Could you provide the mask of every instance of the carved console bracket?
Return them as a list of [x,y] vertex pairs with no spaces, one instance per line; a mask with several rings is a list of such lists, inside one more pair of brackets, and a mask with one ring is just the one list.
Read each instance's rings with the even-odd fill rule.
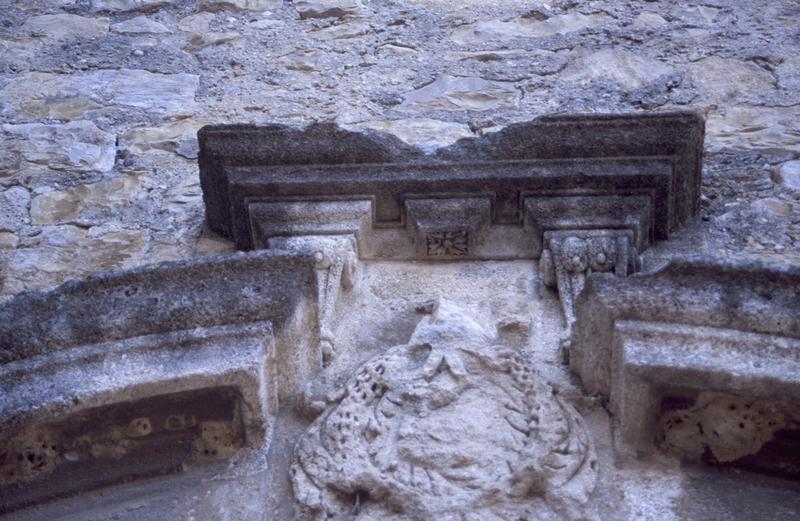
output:
[[[793,411],[795,422],[800,421],[796,414],[800,391],[800,270],[784,266],[694,258],[674,261],[656,273],[638,274],[622,279],[599,273],[587,277],[586,287],[576,301],[570,363],[588,390],[607,396],[618,424],[618,448],[624,452],[648,452],[656,444],[681,447],[681,452],[701,459],[709,450],[717,461],[728,461],[756,452],[788,419],[775,411]],[[681,410],[673,410],[673,403],[683,404]]]
[[333,331],[334,312],[341,293],[352,289],[356,283],[358,271],[358,260],[356,240],[353,234],[345,235],[311,236],[274,237],[268,241],[268,246],[281,250],[310,255],[314,257],[317,274],[318,309],[320,330],[319,339],[319,349],[322,356],[323,365],[327,365],[333,358],[335,351],[335,343]]
[[638,270],[641,264],[633,240],[633,233],[629,230],[574,230],[545,232],[545,247],[539,261],[540,271],[545,285],[558,291],[568,330],[575,322],[574,301],[584,288],[586,276],[592,273],[602,273],[609,272],[619,276],[625,276]]

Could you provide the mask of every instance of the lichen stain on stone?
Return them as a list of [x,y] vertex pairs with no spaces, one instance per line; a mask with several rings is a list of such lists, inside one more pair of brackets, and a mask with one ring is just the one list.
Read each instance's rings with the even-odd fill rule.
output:
[[199,459],[224,459],[233,455],[241,444],[242,434],[239,429],[235,429],[235,422],[215,421],[207,421],[200,424],[201,436],[195,440],[195,451]]
[[676,455],[684,459],[697,461],[708,460],[719,463],[729,463],[759,452],[766,443],[773,439],[776,432],[790,426],[793,422],[788,406],[774,401],[755,400],[727,394],[708,392],[699,395],[693,406],[665,413],[660,419],[656,443],[665,451]]
[[[125,457],[136,451],[173,452],[184,458],[183,467],[199,460],[224,459],[234,454],[243,444],[244,438],[240,422],[236,414],[229,420],[219,420],[198,422],[194,414],[178,413],[165,415],[161,413],[152,417],[140,416],[128,420],[120,418],[113,422],[104,422],[97,417],[71,418],[57,424],[46,424],[0,438],[0,485],[17,485],[46,478],[62,465],[78,465],[96,460],[113,460],[124,466],[127,461]],[[186,453],[185,446],[176,436],[188,442],[193,449]]]
[[26,432],[4,443],[0,443],[0,484],[28,481],[51,472],[59,462],[59,453],[50,433],[46,432]]
[[167,417],[164,423],[164,429],[168,431],[175,431],[193,427],[198,423],[194,415],[172,414]]
[[141,418],[136,418],[131,421],[126,431],[128,436],[136,438],[146,436],[152,433],[153,428],[149,419],[145,417],[139,417]]

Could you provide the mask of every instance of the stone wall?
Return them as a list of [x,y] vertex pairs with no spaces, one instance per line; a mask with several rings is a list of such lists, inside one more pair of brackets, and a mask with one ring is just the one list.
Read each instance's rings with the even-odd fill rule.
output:
[[672,252],[705,252],[717,256],[759,256],[800,263],[800,33],[797,25],[798,7],[788,0],[767,3],[714,0],[693,7],[684,2],[409,0],[44,0],[26,1],[0,0],[0,297],[50,287],[85,273],[232,250],[232,244],[204,228],[195,131],[206,123],[279,122],[300,125],[331,120],[348,127],[386,130],[409,142],[429,149],[544,114],[566,112],[623,112],[694,108],[708,117],[701,218],[669,244]]

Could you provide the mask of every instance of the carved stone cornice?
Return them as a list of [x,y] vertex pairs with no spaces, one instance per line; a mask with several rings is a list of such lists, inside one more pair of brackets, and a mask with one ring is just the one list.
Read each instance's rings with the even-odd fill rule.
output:
[[[320,216],[298,233],[319,235],[341,227],[341,214],[348,214],[346,228],[356,234],[361,259],[534,259],[540,257],[545,231],[552,229],[632,228],[639,247],[667,235],[695,214],[698,209],[704,123],[695,113],[665,113],[645,115],[599,115],[546,117],[514,125],[481,138],[464,139],[429,156],[391,136],[370,132],[350,132],[328,124],[313,125],[303,130],[282,126],[209,126],[199,130],[201,179],[210,227],[234,240],[241,250],[263,245],[269,234],[297,234],[281,223],[281,214],[289,214],[297,203],[321,207],[310,214]],[[465,200],[475,207],[468,217],[458,215]],[[266,207],[273,207],[267,223],[261,216]],[[570,218],[568,223],[557,214],[566,208]]]

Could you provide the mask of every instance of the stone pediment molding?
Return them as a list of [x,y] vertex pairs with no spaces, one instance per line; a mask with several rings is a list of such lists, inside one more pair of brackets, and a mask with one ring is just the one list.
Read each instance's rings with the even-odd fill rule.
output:
[[[732,412],[740,399],[799,402],[800,395],[800,268],[779,265],[737,261],[721,261],[705,258],[674,259],[657,272],[636,275],[623,279],[602,274],[590,276],[575,306],[576,320],[572,334],[570,364],[588,390],[608,397],[620,431],[620,449],[649,451],[658,436],[667,435],[657,431],[665,399],[707,403],[711,392],[730,396]],[[750,423],[744,421],[736,428],[747,429]]]
[[[465,139],[429,155],[393,137],[369,131],[353,132],[324,123],[300,130],[285,126],[207,126],[199,131],[201,178],[210,227],[234,240],[240,249],[260,247],[274,234],[357,233],[360,258],[414,259],[491,258],[539,258],[546,230],[582,227],[634,227],[640,248],[654,239],[666,239],[669,233],[694,215],[698,209],[704,123],[695,113],[666,113],[662,114],[554,116],[512,125],[482,138]],[[293,226],[292,203],[323,204],[312,215],[311,224]],[[448,211],[447,199],[474,199],[473,219],[460,219],[455,206]],[[441,255],[452,241],[460,243],[446,255]],[[276,204],[287,205],[283,213]]]
[[200,260],[168,263],[139,269],[98,274],[67,283],[49,292],[21,294],[0,307],[0,513],[46,500],[140,477],[179,471],[194,462],[226,459],[242,449],[265,451],[280,400],[301,390],[292,388],[320,370],[316,259],[312,256],[261,251]]

